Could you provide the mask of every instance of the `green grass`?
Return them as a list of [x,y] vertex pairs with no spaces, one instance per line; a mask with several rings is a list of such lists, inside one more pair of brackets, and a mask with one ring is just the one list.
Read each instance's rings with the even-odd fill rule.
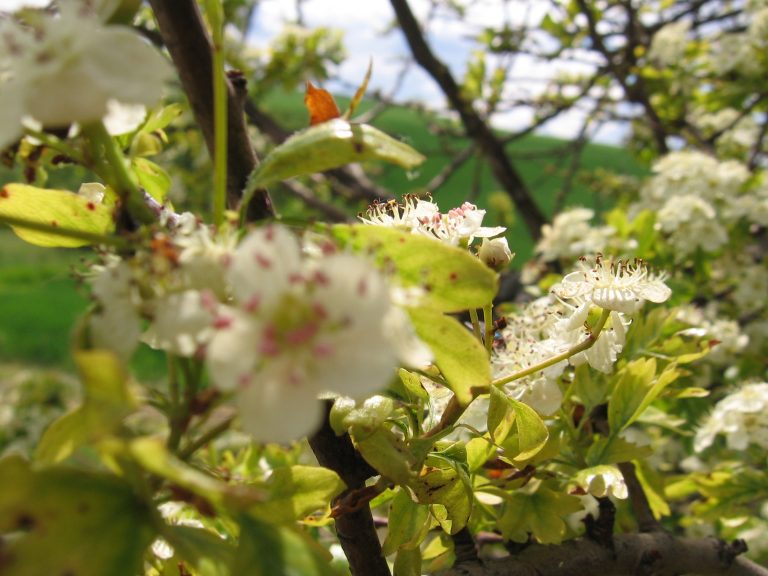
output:
[[[23,243],[7,230],[0,230],[0,363],[16,362],[69,369],[73,368],[69,352],[71,330],[89,304],[88,291],[78,285],[71,272],[73,268],[82,268],[88,250],[56,250],[40,248]],[[380,115],[373,124],[425,154],[429,158],[418,170],[408,173],[396,167],[373,164],[365,166],[372,177],[397,195],[421,190],[450,160],[451,150],[460,151],[467,143],[465,139],[439,137],[429,131],[425,117],[410,110],[393,108]],[[520,219],[515,218],[506,195],[501,192],[485,164],[478,165],[477,159],[469,159],[434,197],[444,211],[469,200],[488,210],[486,225],[505,225],[509,227],[508,238],[521,266],[533,248]],[[560,158],[560,165],[551,159],[533,158],[514,162],[543,211],[550,214],[569,158]],[[643,168],[624,150],[608,146],[588,145],[583,154],[583,167],[587,170],[603,167],[627,174],[643,174]],[[307,125],[307,114],[303,106],[301,94],[277,95],[267,100],[265,108],[286,126],[296,130]],[[157,378],[165,372],[163,356],[143,347],[134,360],[133,367],[139,378]],[[530,136],[509,146],[509,153],[514,158],[561,145],[562,141],[549,137]],[[565,203],[569,205],[594,206],[596,198],[577,181]],[[51,172],[50,185],[71,188],[76,185],[79,172],[68,170]],[[19,179],[19,174],[0,171],[0,183]],[[364,112],[370,104],[363,102],[359,111]],[[344,109],[347,101],[340,97],[339,106]]]

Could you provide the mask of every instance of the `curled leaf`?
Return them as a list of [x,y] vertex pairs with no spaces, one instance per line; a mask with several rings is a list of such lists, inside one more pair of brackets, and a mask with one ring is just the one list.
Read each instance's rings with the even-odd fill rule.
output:
[[317,88],[309,81],[307,81],[304,102],[310,114],[310,125],[312,126],[337,118],[341,116],[339,109],[332,95],[326,90],[321,88]]

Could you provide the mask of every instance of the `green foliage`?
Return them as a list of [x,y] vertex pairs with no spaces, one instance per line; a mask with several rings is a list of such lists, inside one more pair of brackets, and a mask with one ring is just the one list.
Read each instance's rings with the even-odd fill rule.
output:
[[[95,237],[103,236],[114,230],[113,209],[107,205],[94,202],[83,196],[63,190],[48,190],[20,184],[6,184],[0,194],[0,219],[4,217],[24,221],[24,224],[11,221],[14,232],[25,241],[39,246],[52,247],[75,247],[87,245],[95,241],[87,235]],[[55,233],[56,227],[71,234]],[[27,222],[31,226],[24,226]]]
[[[32,470],[22,458],[10,456],[0,460],[0,534],[3,538],[2,559],[3,573],[12,576],[66,572],[86,576],[100,576],[107,572],[116,576],[133,576],[141,569],[143,554],[155,535],[151,514],[144,503],[137,499],[133,486],[114,476],[58,467]],[[17,533],[16,538],[6,538],[10,533]]]
[[407,169],[413,168],[424,162],[424,157],[409,146],[366,124],[354,124],[338,118],[311,127],[295,134],[271,152],[256,169],[249,179],[247,190],[251,191],[259,187],[266,186],[280,180],[327,170],[353,162],[376,160],[390,162]]

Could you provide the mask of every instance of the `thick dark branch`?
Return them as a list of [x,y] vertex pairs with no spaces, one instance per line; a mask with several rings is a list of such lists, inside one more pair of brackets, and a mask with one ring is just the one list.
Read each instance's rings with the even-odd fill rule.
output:
[[659,523],[655,518],[643,488],[636,474],[633,462],[623,462],[618,464],[628,490],[629,496],[638,526],[641,532],[652,532],[662,529]]
[[471,562],[457,566],[439,576],[581,576],[593,574],[604,576],[675,576],[681,574],[695,574],[699,576],[768,576],[768,569],[740,556],[744,549],[744,541],[736,541],[731,544],[712,538],[696,539],[675,537],[662,532],[621,535],[614,537],[614,550],[588,539],[579,539],[568,541],[559,546],[535,544],[530,545],[516,555],[489,561],[481,565]]
[[467,135],[472,139],[487,158],[493,174],[512,199],[527,227],[532,238],[536,241],[541,235],[541,227],[546,221],[545,216],[533,200],[524,182],[507,157],[502,143],[473,107],[471,102],[466,100],[447,66],[434,55],[427,43],[418,23],[413,14],[407,0],[389,0],[416,61],[438,84],[453,108],[459,115]]
[[[168,49],[178,71],[181,82],[197,121],[202,131],[211,157],[214,153],[213,61],[211,40],[205,28],[197,3],[193,0],[150,0],[159,27],[163,42]],[[238,206],[248,176],[258,163],[249,139],[243,113],[242,87],[233,86],[228,80],[228,115],[227,202],[230,209]],[[248,209],[249,220],[259,220],[275,215],[267,190],[261,190],[255,194]]]
[[[348,560],[352,576],[392,576],[383,555],[369,506],[366,505],[355,512],[344,514],[335,519],[336,531],[341,545]],[[327,404],[326,417],[322,427],[309,440],[310,445],[320,464],[336,472],[347,486],[347,493],[364,487],[366,479],[378,473],[367,464],[355,449],[348,435],[336,436],[328,420],[331,403]]]

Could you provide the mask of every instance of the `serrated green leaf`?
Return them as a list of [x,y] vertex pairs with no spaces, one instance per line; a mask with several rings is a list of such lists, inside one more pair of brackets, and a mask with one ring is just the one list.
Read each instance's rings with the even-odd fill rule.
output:
[[495,443],[500,444],[506,439],[514,424],[516,413],[508,397],[502,390],[495,386],[491,386],[488,412],[487,417],[487,429],[492,439]]
[[418,305],[448,312],[457,312],[472,308],[482,308],[490,303],[496,294],[498,279],[497,274],[466,250],[433,239],[388,227],[358,224],[360,225],[336,225],[331,228],[332,234],[339,240],[354,249],[371,253],[381,263],[394,270],[395,276],[403,287],[414,287],[424,290]]
[[[418,375],[405,369],[401,368],[398,372],[400,384],[402,384],[402,390],[401,397],[409,402],[414,403],[419,401],[426,402],[429,400],[429,394],[424,388]],[[399,391],[397,387],[395,391]]]
[[[147,503],[138,500],[132,488],[117,477],[56,467],[35,471],[20,457],[13,456],[0,460],[0,531],[2,570],[3,576],[25,576],[49,574],[74,574],[80,576],[134,576],[142,571],[144,552],[155,536]],[[15,533],[13,537],[3,538],[10,533]]]
[[656,364],[655,359],[644,359],[640,358],[626,365],[621,369],[618,381],[611,396],[608,408],[609,426],[612,434],[617,435],[637,419],[644,411],[661,393],[665,388],[679,377],[680,373],[675,364],[667,365],[661,373],[656,377]]
[[0,192],[0,216],[22,219],[38,225],[51,227],[51,231],[41,231],[17,225],[11,226],[15,233],[24,241],[43,247],[78,247],[90,244],[90,240],[56,234],[55,228],[87,234],[106,235],[113,231],[115,227],[112,209],[104,204],[97,204],[80,195],[64,190],[46,189],[20,184],[6,184]]
[[183,112],[183,107],[179,104],[174,103],[164,107],[152,113],[147,119],[144,125],[140,128],[140,132],[145,133],[150,133],[155,131],[164,129]]
[[267,493],[266,500],[250,507],[249,512],[268,522],[275,523],[289,523],[300,519],[317,510],[327,508],[334,497],[342,492],[347,487],[335,472],[326,468],[315,466],[298,466],[283,467],[274,469],[267,482],[256,486]]
[[561,543],[566,533],[566,527],[563,517],[583,509],[579,499],[570,495],[554,491],[540,484],[534,492],[527,492],[519,491],[511,494],[505,503],[503,512],[498,521],[498,527],[501,531],[503,536],[516,542],[526,542],[530,533],[540,542],[544,544],[557,544]]
[[418,548],[412,549],[408,549],[404,548],[399,550],[395,559],[393,570],[393,576],[421,576],[422,572],[421,567],[422,563],[421,552]]
[[419,309],[412,308],[408,310],[414,328],[418,336],[431,350],[434,356],[434,361],[440,370],[448,385],[462,406],[467,406],[474,397],[473,390],[486,390],[491,382],[490,364],[486,350],[478,340],[457,320],[438,311],[423,308]]
[[134,440],[128,446],[128,451],[137,463],[145,469],[204,499],[213,506],[222,507],[234,511],[243,511],[266,500],[267,494],[262,490],[252,487],[241,485],[232,485],[212,477],[190,466],[176,457],[168,451],[164,443],[158,439],[146,437]]
[[443,467],[426,466],[422,471],[409,485],[420,502],[444,507],[446,513],[443,518],[433,509],[433,513],[444,530],[450,534],[455,534],[466,525],[471,513],[473,500],[472,489],[469,477],[463,467],[455,464],[444,468],[445,462]]
[[235,548],[229,543],[215,534],[207,530],[183,525],[168,525],[163,529],[162,536],[173,548],[176,556],[192,566],[200,576],[231,576],[230,568],[234,558]]
[[586,463],[590,466],[596,466],[602,464],[613,464],[635,460],[647,457],[652,454],[652,450],[650,446],[639,446],[631,443],[618,436],[611,436],[610,438],[602,437],[597,439],[589,449],[585,457]]
[[549,433],[546,426],[540,416],[529,406],[516,400],[509,398],[509,401],[515,413],[515,419],[514,419],[518,442],[519,451],[513,458],[517,460],[525,460],[531,458],[541,450],[546,444],[549,437]]
[[353,428],[351,432],[356,447],[366,461],[380,473],[397,484],[405,484],[414,476],[413,467],[415,463],[415,459],[401,438],[388,429],[379,427],[373,434],[366,434],[362,439],[358,439]]
[[121,362],[113,353],[103,350],[82,350],[74,353],[74,359],[79,371],[83,388],[83,404],[55,421],[47,428],[38,445],[35,454],[35,461],[45,466],[62,461],[71,455],[73,451],[84,444],[96,442],[117,430],[126,416],[133,411],[136,403],[128,388],[127,376]]
[[396,164],[406,169],[412,169],[424,161],[425,157],[409,146],[366,124],[353,124],[341,119],[334,119],[300,131],[289,138],[267,155],[250,176],[247,189],[251,190],[293,177],[324,171],[350,163],[373,160],[385,161]]
[[407,489],[401,487],[392,501],[388,517],[388,529],[386,538],[382,546],[382,554],[387,556],[401,549],[413,549],[419,546],[428,533],[430,522],[428,505],[418,503],[413,501]]
[[242,517],[240,523],[240,537],[231,572],[234,575],[263,576],[340,576],[330,565],[331,556],[320,545],[297,530],[282,526],[276,526],[248,517]]
[[134,171],[141,187],[151,196],[160,203],[163,203],[171,186],[171,179],[168,173],[161,167],[157,164],[145,158],[138,157],[133,159]]

